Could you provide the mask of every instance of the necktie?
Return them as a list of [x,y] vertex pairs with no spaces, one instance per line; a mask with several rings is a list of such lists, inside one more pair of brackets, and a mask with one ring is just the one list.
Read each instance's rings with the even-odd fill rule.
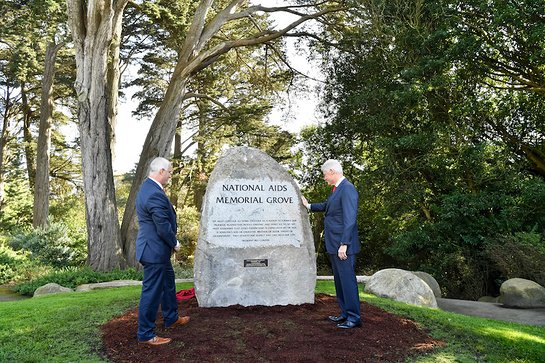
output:
[[333,186],[332,191],[333,193],[335,191],[337,187],[335,186]]

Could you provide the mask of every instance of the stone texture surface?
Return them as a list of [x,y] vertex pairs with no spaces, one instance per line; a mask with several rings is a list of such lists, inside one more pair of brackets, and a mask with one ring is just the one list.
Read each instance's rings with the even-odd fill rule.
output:
[[380,297],[384,297],[414,305],[435,308],[437,308],[437,302],[431,288],[420,278],[411,272],[399,269],[392,269],[381,270],[373,274],[365,286],[365,292],[373,294]]
[[436,298],[440,298],[441,296],[441,290],[439,285],[435,278],[430,274],[422,271],[413,271],[413,275],[414,274],[423,280],[432,290]]
[[62,293],[73,292],[73,290],[55,283],[49,283],[47,284],[42,286],[36,289],[33,295],[34,297],[46,295],[51,294]]
[[[203,206],[198,244],[195,252],[194,271],[195,292],[200,307],[227,306],[239,304],[243,306],[263,305],[267,306],[310,303],[314,303],[314,292],[316,276],[315,251],[307,211],[301,203],[299,189],[287,171],[268,155],[256,149],[245,147],[238,147],[229,150],[220,158],[209,180]],[[246,186],[263,186],[264,190],[247,190]],[[251,265],[253,260],[255,267],[245,267],[245,261]],[[278,221],[287,221],[284,226]]]
[[538,308],[545,307],[545,288],[533,281],[520,278],[512,278],[503,283],[500,288],[500,299],[504,306],[522,308]]

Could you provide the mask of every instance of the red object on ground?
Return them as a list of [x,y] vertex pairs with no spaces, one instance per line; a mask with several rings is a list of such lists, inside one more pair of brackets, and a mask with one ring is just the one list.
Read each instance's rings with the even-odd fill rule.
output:
[[188,300],[194,297],[195,297],[195,292],[194,288],[189,288],[191,289],[181,290],[176,293],[176,297],[177,301]]

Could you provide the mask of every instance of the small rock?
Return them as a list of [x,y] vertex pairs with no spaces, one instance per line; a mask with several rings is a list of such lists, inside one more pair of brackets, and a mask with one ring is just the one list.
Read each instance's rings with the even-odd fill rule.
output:
[[49,283],[47,284],[42,286],[36,289],[33,295],[34,297],[39,296],[51,294],[60,293],[73,292],[73,290],[55,283]]

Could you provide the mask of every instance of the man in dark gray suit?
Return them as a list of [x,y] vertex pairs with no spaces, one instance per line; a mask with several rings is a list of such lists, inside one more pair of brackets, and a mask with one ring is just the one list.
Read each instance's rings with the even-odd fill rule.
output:
[[172,172],[172,164],[165,158],[157,157],[151,162],[149,176],[141,186],[136,199],[136,208],[139,225],[139,229],[136,242],[136,259],[144,266],[144,275],[139,307],[137,336],[139,343],[156,346],[169,343],[171,339],[157,336],[154,331],[156,326],[155,322],[160,303],[165,327],[170,328],[188,323],[190,319],[186,316],[179,317],[176,296],[175,275],[170,259],[174,250],[179,250],[180,245],[176,237],[177,227],[175,211],[163,188],[169,182]]
[[353,184],[344,177],[341,164],[336,160],[327,160],[321,167],[325,181],[333,187],[333,191],[325,202],[308,204],[306,198],[302,197],[303,203],[311,212],[325,212],[324,231],[326,250],[329,256],[333,272],[337,299],[340,309],[340,314],[336,316],[328,316],[329,320],[335,322],[339,328],[348,329],[361,326],[359,292],[355,272],[356,254],[361,250],[358,234],[357,220],[358,202],[358,193]]

